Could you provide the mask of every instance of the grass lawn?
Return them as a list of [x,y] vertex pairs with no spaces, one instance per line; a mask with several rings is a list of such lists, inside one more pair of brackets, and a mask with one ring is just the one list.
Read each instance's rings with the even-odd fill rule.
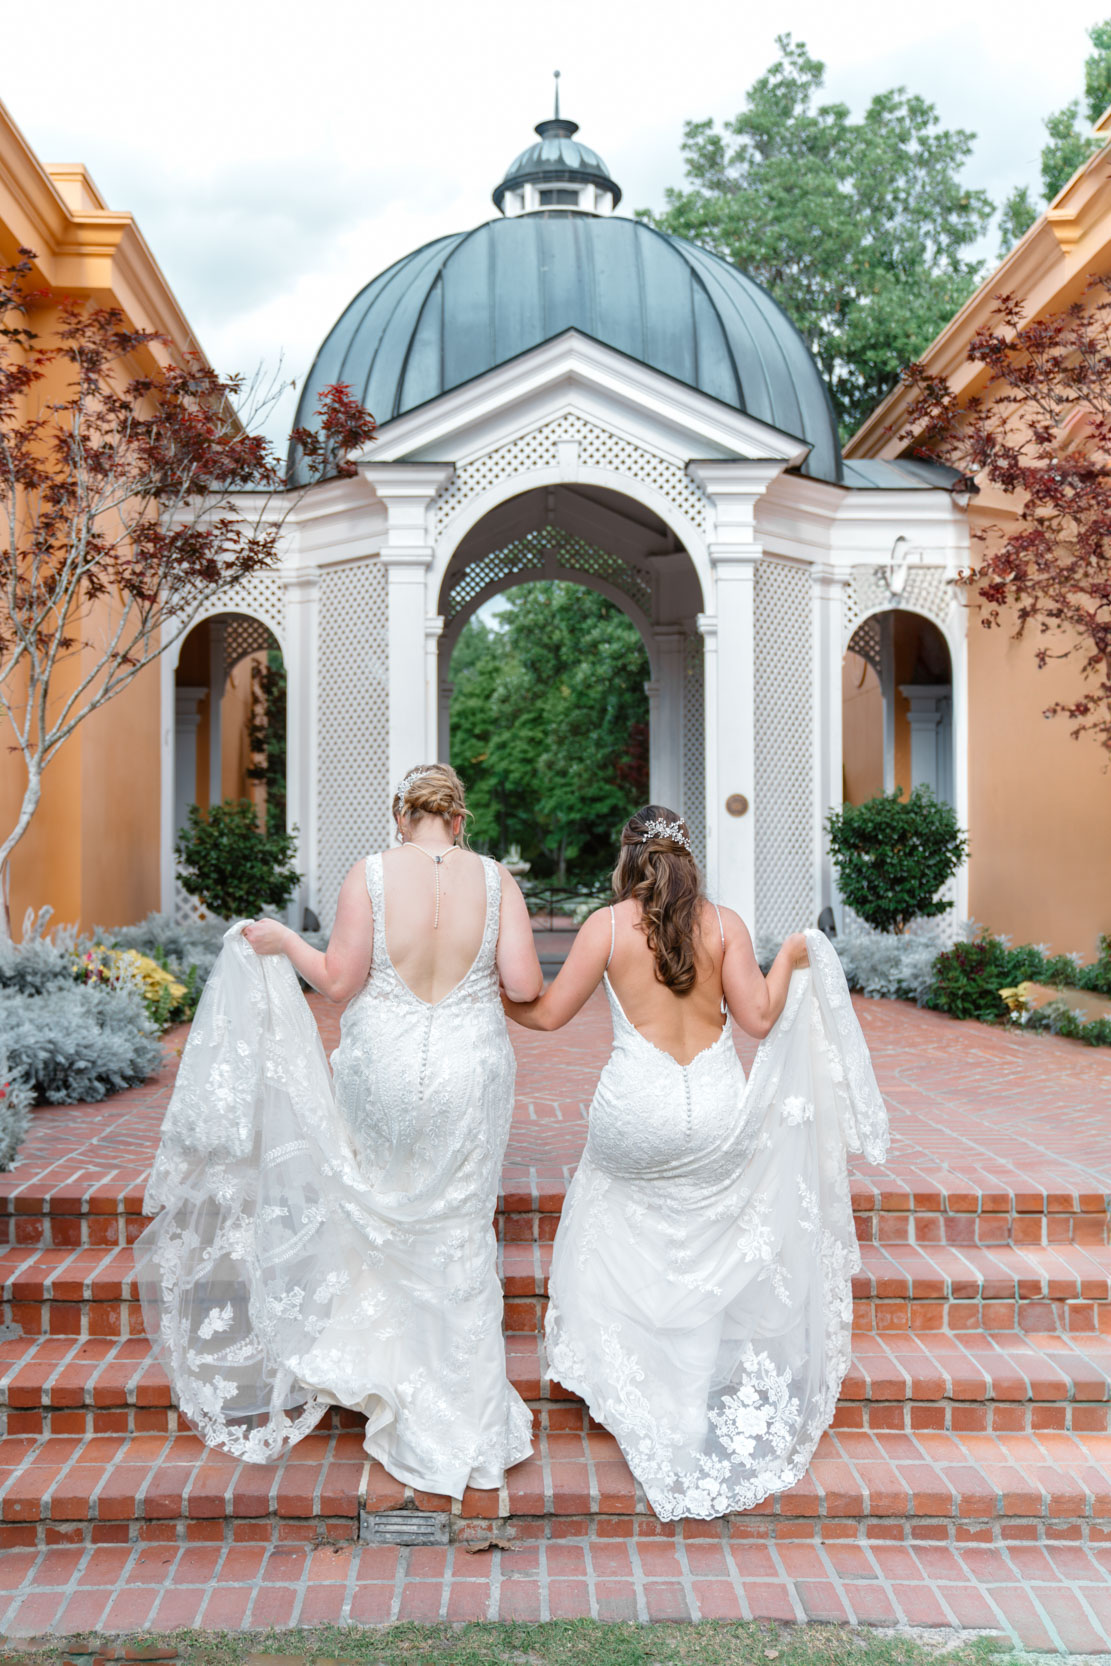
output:
[[[821,1624],[789,1626],[752,1622],[643,1625],[576,1620],[540,1624],[476,1623],[454,1626],[405,1623],[381,1628],[329,1627],[262,1632],[184,1632],[104,1638],[104,1649],[121,1657],[125,1648],[176,1648],[188,1666],[291,1666],[298,1660],[313,1666],[738,1666],[933,1666],[940,1662],[952,1666],[1005,1666],[1012,1649],[1001,1638],[947,1632],[899,1634]],[[62,1639],[0,1655],[0,1666],[52,1666],[64,1658],[93,1665],[97,1639],[81,1638],[77,1650],[66,1650]]]

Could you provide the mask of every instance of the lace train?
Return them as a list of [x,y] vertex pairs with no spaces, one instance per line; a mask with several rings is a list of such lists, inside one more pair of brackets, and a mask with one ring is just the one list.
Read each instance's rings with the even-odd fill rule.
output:
[[546,1336],[550,1375],[585,1399],[593,1416],[614,1433],[659,1518],[711,1517],[744,1510],[800,1479],[833,1412],[851,1353],[851,1276],[859,1267],[845,1152],[858,1149],[878,1163],[887,1149],[887,1118],[837,955],[819,932],[807,932],[811,970],[793,973],[785,1011],[758,1051],[747,1087],[729,1032],[685,1068],[649,1044],[629,1023],[607,982],[614,1022],[614,1049],[591,1106],[587,1149],[569,1190],[554,1248]]

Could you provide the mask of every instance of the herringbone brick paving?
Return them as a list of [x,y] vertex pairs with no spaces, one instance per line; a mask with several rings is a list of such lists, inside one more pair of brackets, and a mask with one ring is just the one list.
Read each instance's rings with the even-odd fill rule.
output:
[[[259,1471],[210,1454],[178,1422],[129,1304],[129,1245],[142,1227],[141,1194],[173,1076],[175,1035],[161,1076],[102,1105],[40,1111],[17,1171],[0,1179],[4,1296],[25,1334],[0,1343],[0,1547],[0,1624],[12,1634],[174,1624],[233,1625],[415,1617],[802,1617],[996,1627],[1031,1647],[1107,1650],[1111,1643],[1111,1343],[1108,1232],[1111,1058],[1064,1041],[963,1025],[892,1002],[857,1002],[893,1121],[892,1156],[882,1169],[856,1164],[852,1194],[864,1250],[853,1361],[836,1421],[799,1488],[732,1522],[661,1526],[646,1508],[611,1437],[592,1425],[580,1403],[543,1381],[537,1340],[548,1248],[585,1133],[585,1110],[608,1045],[608,1014],[599,996],[558,1038],[517,1032],[518,1100],[498,1222],[506,1261],[510,1373],[533,1407],[539,1449],[499,1494],[468,1494],[454,1520],[456,1544],[443,1549],[352,1546],[357,1508],[446,1507],[448,1501],[409,1495],[362,1458],[357,1419],[337,1411],[281,1465]],[[461,1545],[495,1531],[517,1535],[517,1549],[467,1556]],[[338,1010],[313,998],[327,1047],[335,1044]],[[746,1064],[755,1045],[738,1037]],[[314,1535],[338,1541],[313,1551]]]

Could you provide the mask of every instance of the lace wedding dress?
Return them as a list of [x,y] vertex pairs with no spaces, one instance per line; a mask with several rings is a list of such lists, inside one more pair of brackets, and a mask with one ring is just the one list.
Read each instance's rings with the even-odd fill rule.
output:
[[833,1412],[850,1356],[852,1274],[861,1266],[850,1201],[846,1152],[862,1150],[873,1163],[882,1160],[887,1146],[887,1117],[838,958],[821,932],[806,932],[810,969],[793,972],[785,1010],[757,1053],[747,1085],[729,1030],[684,1067],[633,1028],[606,977],[614,1031],[613,1049],[591,1105],[586,1150],[569,1189],[554,1246],[546,1336],[550,1375],[586,1400],[592,1414],[616,1436],[657,1517],[712,1517],[744,1510],[800,1479]]
[[493,1222],[512,1110],[515,1063],[499,998],[495,960],[500,906],[500,870],[485,857],[486,913],[482,943],[466,976],[436,1005],[414,995],[394,970],[386,939],[381,855],[365,864],[375,924],[371,976],[344,1012],[332,1079],[312,1015],[285,956],[257,956],[233,925],[203,996],[186,1046],[144,1206],[160,1212],[135,1245],[145,1324],[169,1375],[176,1403],[206,1443],[247,1461],[268,1462],[310,1430],[332,1402],[367,1415],[366,1450],[399,1479],[419,1489],[460,1498],[467,1485],[492,1489],[531,1449],[531,1413],[507,1381]]

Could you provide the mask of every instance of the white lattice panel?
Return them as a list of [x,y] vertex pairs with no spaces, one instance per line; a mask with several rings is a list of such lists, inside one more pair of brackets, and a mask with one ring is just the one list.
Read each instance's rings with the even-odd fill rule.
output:
[[604,429],[575,414],[567,413],[492,450],[483,456],[461,464],[433,506],[436,537],[463,503],[507,478],[541,468],[554,468],[559,463],[558,441],[578,441],[580,463],[589,468],[605,469],[652,486],[700,530],[705,526],[705,495],[679,464]]
[[952,588],[946,577],[946,570],[939,566],[912,566],[908,571],[905,586],[900,596],[893,597],[884,580],[885,568],[862,564],[852,569],[852,578],[845,592],[843,651],[847,646],[859,623],[875,612],[905,608],[924,614],[944,628],[952,601]]
[[278,570],[268,569],[254,573],[205,604],[198,616],[196,623],[221,614],[243,614],[259,620],[269,628],[280,642],[284,641],[285,627],[284,591]]
[[386,573],[378,559],[323,570],[320,589],[319,624],[318,864],[316,892],[322,926],[330,928],[344,875],[355,860],[389,843],[388,718],[388,613]]
[[229,614],[225,616],[224,657],[224,673],[226,678],[241,660],[251,654],[277,647],[277,641],[273,634],[261,620],[244,614]]
[[878,616],[870,615],[854,631],[849,641],[847,650],[855,653],[865,660],[878,677],[882,677],[882,638]]
[[561,578],[581,575],[603,579],[634,601],[646,616],[651,612],[651,589],[648,573],[632,566],[617,556],[557,527],[553,526],[529,532],[511,544],[470,564],[451,586],[443,609],[445,620],[450,622],[493,582],[508,579],[525,572],[552,567],[553,575]]
[[757,563],[755,578],[755,778],[754,782],[756,923],[759,936],[772,939],[813,924],[814,873],[813,868],[814,761],[813,757],[811,580],[807,567],[767,558]]
[[705,806],[706,800],[704,722],[705,709],[703,640],[700,634],[694,633],[687,637],[684,659],[684,676],[682,700],[682,804],[677,807],[685,818],[694,854],[701,870],[705,873]]

